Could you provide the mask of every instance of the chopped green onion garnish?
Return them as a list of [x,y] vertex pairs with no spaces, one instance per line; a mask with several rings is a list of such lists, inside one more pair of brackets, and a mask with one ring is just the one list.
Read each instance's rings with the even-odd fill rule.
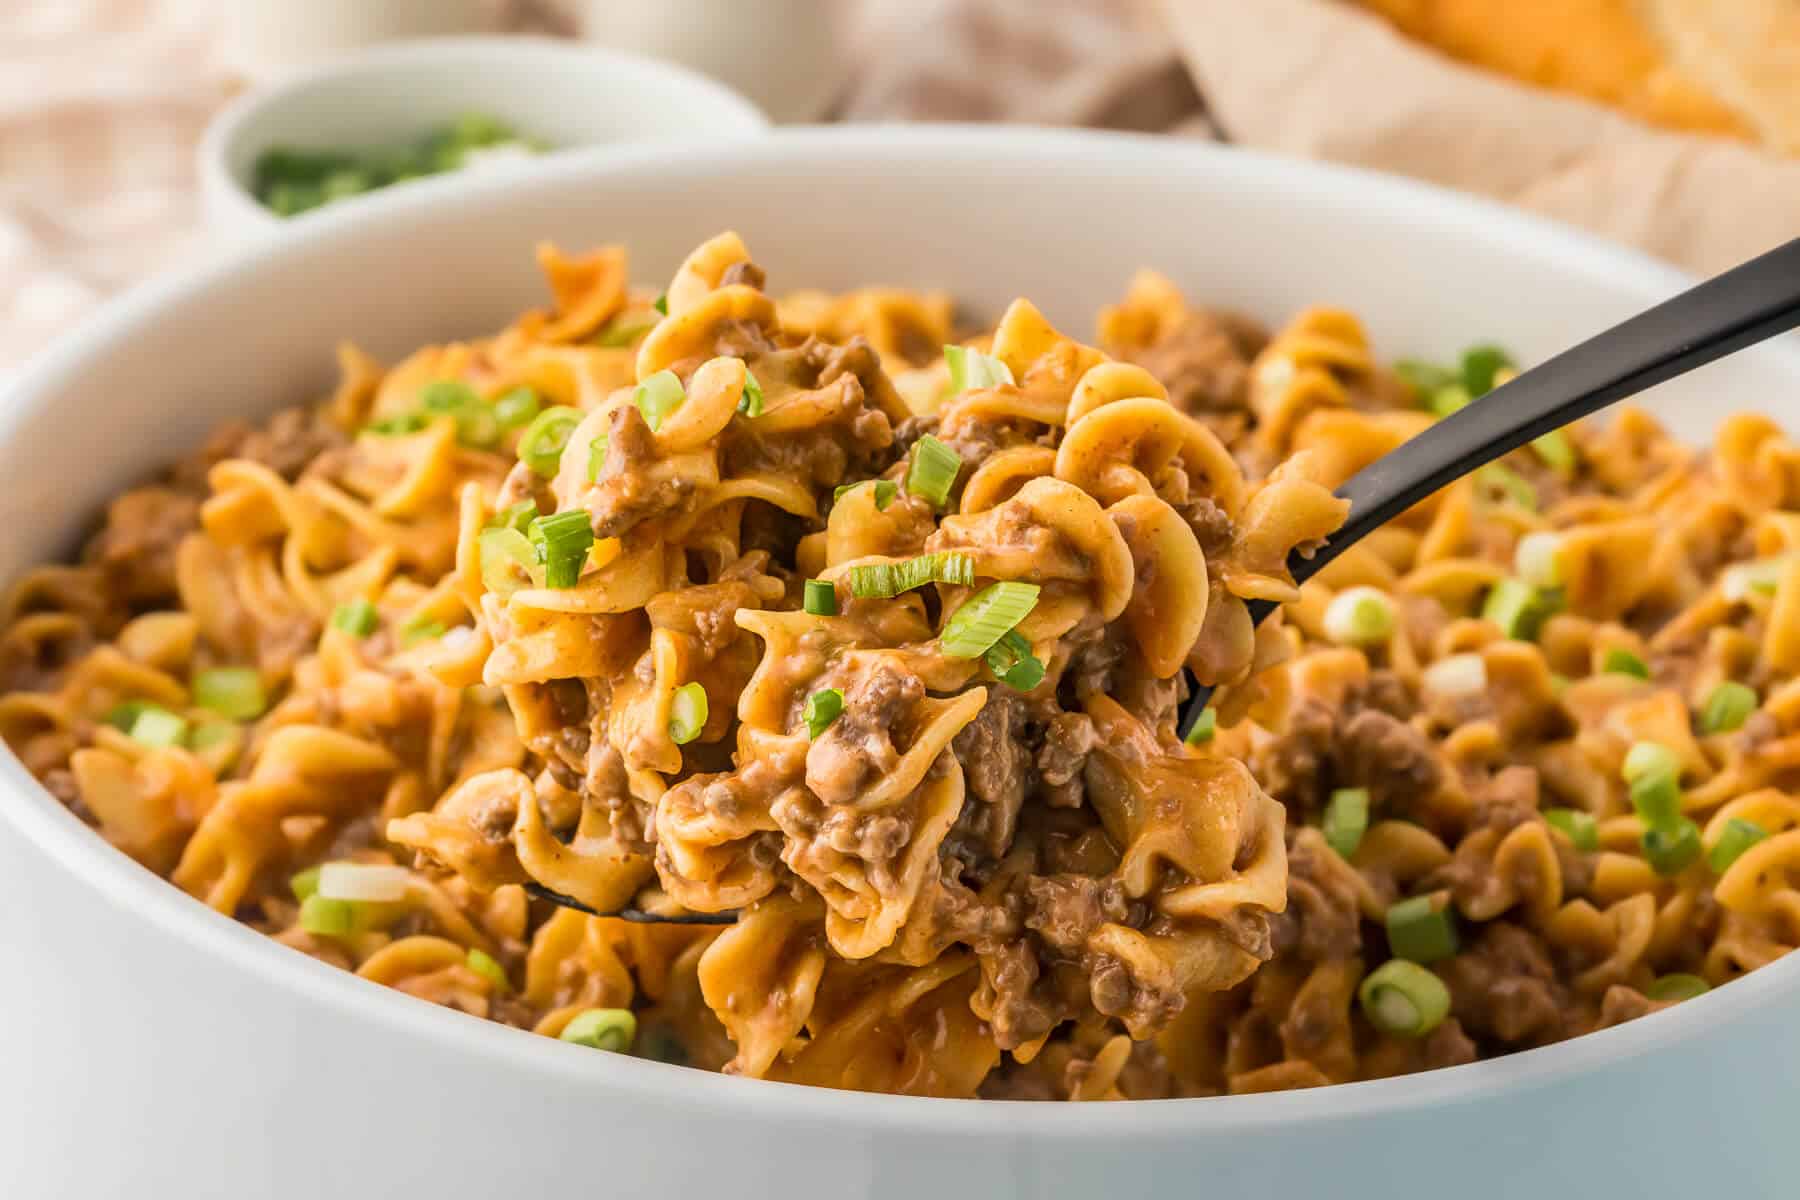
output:
[[1460,370],[1462,384],[1472,396],[1481,397],[1494,388],[1497,374],[1502,370],[1514,366],[1513,361],[1504,349],[1491,345],[1477,345],[1466,350],[1461,357]]
[[1758,694],[1747,685],[1734,681],[1725,681],[1717,685],[1708,696],[1704,704],[1700,720],[1700,729],[1703,734],[1715,734],[1736,731],[1759,706]]
[[588,482],[597,482],[602,472],[609,444],[609,435],[602,431],[590,440],[587,473]]
[[1436,894],[1413,897],[1391,906],[1386,913],[1386,929],[1391,953],[1397,957],[1426,965],[1451,956],[1458,952],[1459,942],[1453,916],[1448,908],[1448,895]]
[[805,581],[803,604],[804,611],[810,615],[833,616],[838,615],[839,609],[835,585],[829,581],[814,579]]
[[571,1019],[559,1035],[561,1040],[601,1050],[620,1052],[629,1051],[636,1037],[637,1021],[631,1010],[614,1008],[587,1009]]
[[1353,857],[1369,825],[1370,795],[1367,788],[1342,788],[1332,792],[1322,818],[1322,829],[1325,839],[1340,856],[1347,860]]
[[842,691],[836,688],[828,688],[812,693],[805,702],[802,715],[808,729],[810,738],[815,739],[829,727],[842,713],[844,706],[844,697]]
[[658,295],[652,306],[658,313],[664,316],[668,315],[667,292]]
[[1650,676],[1649,668],[1642,658],[1629,651],[1617,647],[1608,649],[1603,657],[1601,666],[1602,672],[1624,674],[1647,680]]
[[677,688],[672,696],[667,727],[670,739],[680,746],[691,742],[697,738],[706,724],[709,714],[708,696],[704,688],[699,682],[689,682]]
[[1514,570],[1523,581],[1537,588],[1552,588],[1562,586],[1562,577],[1559,559],[1562,537],[1555,532],[1540,531],[1528,534],[1520,539],[1514,553]]
[[1538,590],[1517,579],[1507,578],[1498,582],[1488,593],[1481,614],[1482,618],[1499,626],[1505,638],[1530,642],[1535,637],[1546,613],[1546,605]]
[[523,534],[528,530],[533,520],[540,514],[535,502],[531,500],[523,500],[495,513],[486,524],[487,528],[511,529]]
[[1646,825],[1653,829],[1672,829],[1682,818],[1682,798],[1677,778],[1673,773],[1654,772],[1638,776],[1629,786],[1629,794],[1632,807]]
[[1724,598],[1733,603],[1742,603],[1752,592],[1775,593],[1789,560],[1787,555],[1738,564],[1726,569],[1721,578],[1721,588]]
[[1746,851],[1770,835],[1761,825],[1746,819],[1734,817],[1729,819],[1717,840],[1707,856],[1708,865],[1714,874],[1722,875]]
[[518,457],[536,474],[544,478],[553,477],[559,469],[561,457],[570,436],[583,417],[581,410],[567,406],[554,406],[539,413],[521,436],[518,445]]
[[1046,672],[1046,665],[1033,652],[1031,644],[1014,629],[1005,634],[985,652],[984,660],[989,668],[1002,683],[1016,691],[1029,692],[1041,684]]
[[1530,512],[1537,512],[1539,503],[1536,488],[1521,475],[1501,463],[1491,463],[1477,470],[1476,481],[1489,489],[1490,495],[1502,495],[1518,507]]
[[267,707],[267,700],[260,673],[254,669],[246,667],[211,668],[197,673],[193,681],[194,700],[200,706],[233,720],[246,721],[261,716]]
[[833,497],[834,503],[841,501],[845,495],[857,488],[869,484],[873,484],[875,505],[878,511],[885,511],[898,494],[898,484],[892,480],[880,479],[860,481],[835,487]]
[[1568,808],[1553,808],[1544,811],[1543,816],[1547,823],[1563,832],[1570,840],[1576,850],[1587,854],[1599,849],[1597,822],[1593,815],[1585,811]]
[[420,391],[420,403],[425,410],[432,413],[453,414],[467,408],[479,406],[483,403],[478,393],[469,385],[459,380],[446,379],[430,382]]
[[510,985],[503,967],[494,958],[478,948],[470,947],[467,953],[466,962],[468,967],[488,981],[495,992],[503,993],[509,990]]
[[1216,734],[1217,722],[1216,710],[1207,706],[1198,716],[1184,739],[1187,745],[1200,745],[1211,741]]
[[400,643],[403,648],[411,646],[421,641],[441,638],[447,631],[447,627],[441,622],[427,616],[421,615],[408,621],[401,626],[399,632]]
[[1459,384],[1452,384],[1433,391],[1426,405],[1429,411],[1439,418],[1447,418],[1472,403],[1472,398],[1468,390]]
[[1371,972],[1358,987],[1358,998],[1366,1018],[1381,1032],[1400,1037],[1421,1037],[1436,1029],[1450,1010],[1449,990],[1436,975],[1418,964],[1401,959],[1392,959]]
[[388,417],[371,422],[363,427],[362,433],[382,435],[404,435],[420,432],[428,426],[430,420],[421,413],[411,412]]
[[503,431],[527,426],[540,413],[541,401],[534,390],[526,386],[519,386],[508,391],[494,401],[493,409],[496,420]]
[[631,345],[658,323],[657,318],[622,313],[609,321],[599,332],[595,343],[602,348],[623,348]]
[[153,707],[148,701],[138,700],[128,700],[114,705],[104,716],[105,723],[123,733],[129,734],[138,716],[147,709]]
[[1703,851],[1698,827],[1691,819],[1681,818],[1670,828],[1651,828],[1643,834],[1641,844],[1645,857],[1658,875],[1667,876],[1678,874],[1698,859]]
[[748,418],[756,418],[762,414],[764,402],[763,390],[753,373],[747,370],[743,391],[736,409]]
[[341,937],[353,933],[359,925],[356,902],[328,898],[315,892],[302,900],[299,915],[299,924],[306,933],[326,937]]
[[1425,397],[1457,381],[1457,375],[1448,368],[1419,360],[1404,359],[1394,362],[1392,369],[1419,397]]
[[947,504],[961,466],[960,456],[947,445],[932,435],[921,436],[912,448],[910,464],[906,478],[906,486],[909,493],[920,496],[941,509]]
[[379,612],[368,599],[358,599],[338,606],[334,611],[330,622],[334,627],[354,637],[368,637],[379,627]]
[[1686,973],[1674,973],[1656,978],[1646,989],[1644,993],[1649,1000],[1660,1002],[1682,1001],[1694,998],[1712,989],[1711,985],[1700,976]]
[[290,888],[296,900],[303,902],[317,892],[321,868],[316,865],[299,872],[290,877]]
[[679,378],[673,371],[665,369],[653,374],[639,384],[634,394],[634,402],[647,425],[654,432],[659,430],[666,417],[678,408],[685,399],[685,391]]
[[939,640],[943,653],[954,660],[980,657],[1033,610],[1040,592],[1039,585],[1014,581],[1001,581],[988,586],[960,606],[946,624]]
[[137,714],[128,731],[130,737],[141,744],[154,748],[167,748],[181,745],[188,732],[188,722],[180,716],[166,709],[153,705],[146,705]]
[[513,528],[489,528],[481,531],[478,538],[478,548],[482,581],[488,591],[503,599],[537,580],[539,568],[536,553],[526,536]]
[[230,722],[220,721],[205,721],[194,726],[188,738],[188,747],[196,751],[203,752],[233,740],[239,735],[239,725]]
[[921,555],[898,563],[861,565],[850,568],[846,575],[853,595],[859,598],[890,598],[934,582],[972,587],[975,578],[973,560],[969,555],[959,552],[939,552]]
[[410,884],[410,873],[406,868],[390,863],[366,863],[340,860],[321,864],[318,894],[333,899],[357,902],[394,902],[402,900],[407,894]]
[[1533,440],[1530,444],[1542,462],[1554,470],[1565,474],[1573,471],[1576,464],[1575,449],[1563,430],[1555,430]]
[[960,345],[945,345],[944,354],[949,368],[950,384],[947,395],[954,396],[966,390],[988,388],[1004,384],[1014,384],[1015,380],[1009,367],[997,358]]
[[1650,741],[1639,741],[1632,744],[1622,762],[1621,777],[1629,784],[1647,775],[1664,774],[1678,778],[1681,771],[1681,761],[1676,752],[1661,743]]
[[1324,614],[1323,625],[1326,637],[1334,643],[1349,646],[1373,646],[1385,643],[1392,637],[1396,624],[1394,608],[1386,595],[1375,587],[1357,586],[1344,589],[1333,597]]
[[547,588],[564,589],[574,587],[595,541],[588,512],[576,510],[537,518],[532,525],[529,539],[540,546],[541,560],[544,566],[544,583]]

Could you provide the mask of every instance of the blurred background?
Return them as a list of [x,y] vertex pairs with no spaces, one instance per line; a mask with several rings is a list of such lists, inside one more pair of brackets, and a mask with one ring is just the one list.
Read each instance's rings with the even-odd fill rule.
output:
[[[368,46],[414,37],[470,34],[553,37],[672,60],[738,90],[776,121],[999,121],[1082,126],[1226,142],[1415,175],[1581,225],[1695,271],[1720,269],[1800,232],[1800,0],[0,0],[0,372],[14,365],[119,288],[207,253],[229,237],[202,203],[196,162],[206,126],[234,100]],[[373,161],[353,104],[299,136],[316,150],[360,146],[363,157],[259,159],[255,199],[290,217],[411,175],[555,148],[528,130],[497,126],[443,98],[463,124],[418,130],[417,141]]]

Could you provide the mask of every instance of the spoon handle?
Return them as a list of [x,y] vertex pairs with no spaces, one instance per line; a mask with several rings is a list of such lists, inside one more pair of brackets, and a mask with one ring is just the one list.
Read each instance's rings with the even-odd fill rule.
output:
[[1800,325],[1800,241],[1799,237],[1613,327],[1523,373],[1368,465],[1337,490],[1352,505],[1346,523],[1310,558],[1295,556],[1288,563],[1296,581],[1304,581],[1352,544],[1444,486],[1524,444],[1610,404]]

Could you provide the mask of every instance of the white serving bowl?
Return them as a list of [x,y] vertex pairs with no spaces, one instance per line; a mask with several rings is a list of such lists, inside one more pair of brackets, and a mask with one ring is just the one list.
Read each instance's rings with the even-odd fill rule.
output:
[[[9,1198],[142,1196],[375,1197],[779,1196],[789,1200],[938,1196],[1659,1196],[1791,1194],[1800,1162],[1793,1103],[1800,1070],[1800,955],[1671,1010],[1562,1045],[1428,1074],[1296,1093],[1110,1106],[953,1102],[831,1092],[731,1078],[573,1048],[428,1005],[322,965],[215,914],[106,846],[4,754],[0,762],[0,949],[12,983],[0,995],[0,1194]],[[1275,319],[1316,301],[1353,305],[1385,354],[1440,354],[1480,337],[1540,358],[1674,291],[1680,277],[1628,252],[1469,199],[1373,175],[1171,142],[1047,132],[849,130],[781,133],[753,143],[630,148],[602,163],[570,158],[517,178],[391,194],[331,213],[112,305],[25,371],[0,403],[0,578],[70,550],[108,496],[200,441],[215,424],[321,394],[343,336],[391,357],[421,342],[489,330],[545,296],[530,253],[536,240],[629,242],[641,279],[665,277],[694,243],[727,226],[741,230],[777,289],[872,282],[948,288],[991,315],[1020,293],[1079,331],[1141,264],[1162,268],[1192,294]],[[1800,359],[1790,348],[1763,347],[1657,391],[1652,405],[1695,440],[1738,405],[1793,418]]]
[[[251,191],[255,163],[271,147],[366,150],[404,145],[471,112],[492,115],[563,150],[676,138],[757,136],[769,126],[766,116],[743,96],[708,77],[664,61],[575,42],[545,38],[497,35],[435,38],[380,45],[303,69],[234,100],[209,124],[196,153],[204,213],[215,228],[229,234],[262,233],[281,227],[285,220],[262,205]],[[471,173],[446,173],[396,186],[459,186]],[[520,165],[535,170],[536,159]]]

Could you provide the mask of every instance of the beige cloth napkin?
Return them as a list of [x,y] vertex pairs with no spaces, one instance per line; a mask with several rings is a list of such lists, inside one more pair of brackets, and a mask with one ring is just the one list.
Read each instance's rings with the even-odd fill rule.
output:
[[[1453,63],[1396,36],[1374,18],[1329,0],[842,0],[852,5],[849,84],[828,115],[835,120],[1018,120],[1228,138],[1244,144],[1397,171],[1492,196],[1638,245],[1697,272],[1718,269],[1800,233],[1800,164],[1727,143],[1662,134],[1584,102],[1552,96]],[[223,64],[218,44],[219,6],[249,0],[0,0],[0,372],[80,320],[105,296],[160,269],[192,260],[206,244],[195,196],[191,153],[205,122],[239,84]],[[495,0],[513,28],[562,31],[570,25],[553,0]]]

